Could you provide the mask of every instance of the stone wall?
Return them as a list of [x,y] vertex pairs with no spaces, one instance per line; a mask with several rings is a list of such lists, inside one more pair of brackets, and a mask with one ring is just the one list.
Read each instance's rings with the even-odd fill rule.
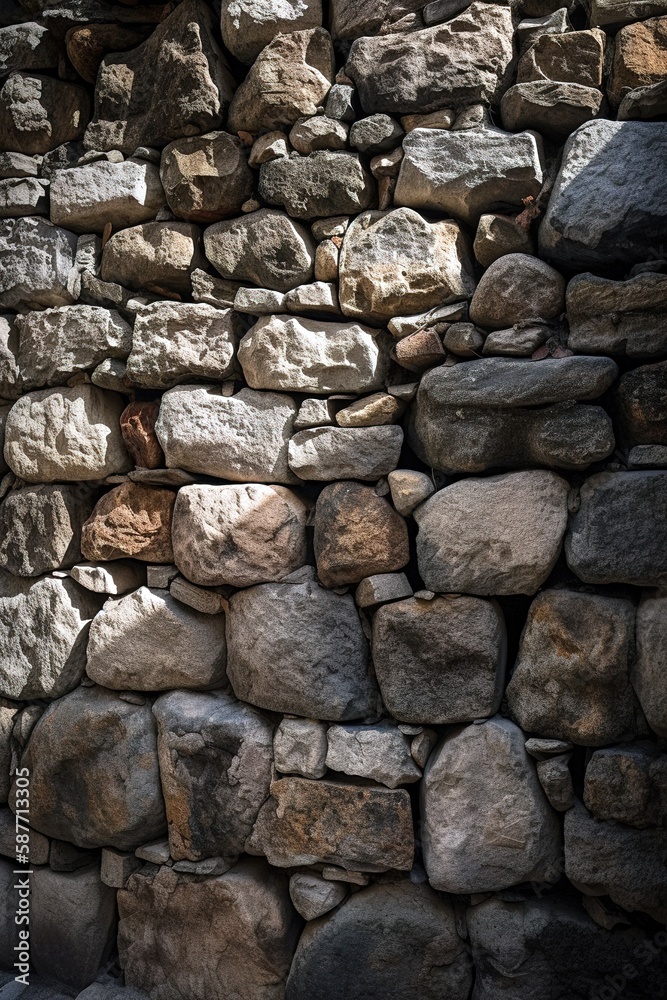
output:
[[[0,15],[0,558],[0,981],[11,982],[24,941],[14,871],[30,868],[31,997],[105,1000],[661,1000],[667,979],[667,544],[667,0],[512,0],[511,4],[433,0],[222,0],[145,5],[132,0],[5,0]],[[15,838],[28,801],[30,834]]]

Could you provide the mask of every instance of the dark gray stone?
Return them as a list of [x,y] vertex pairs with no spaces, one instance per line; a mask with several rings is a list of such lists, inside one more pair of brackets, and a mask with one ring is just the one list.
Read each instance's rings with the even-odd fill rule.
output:
[[357,156],[346,152],[319,150],[305,157],[294,156],[272,160],[262,164],[260,169],[259,190],[260,197],[269,204],[281,206],[292,218],[309,219],[359,213],[370,207],[374,196],[374,183]]

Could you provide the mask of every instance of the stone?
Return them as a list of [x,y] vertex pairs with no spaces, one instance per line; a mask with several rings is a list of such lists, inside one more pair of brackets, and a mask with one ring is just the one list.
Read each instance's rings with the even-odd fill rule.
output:
[[285,157],[289,155],[288,141],[283,131],[279,130],[273,130],[257,137],[253,144],[248,157],[248,163],[250,167],[259,167],[262,163],[276,158]]
[[363,579],[375,573],[389,573],[401,569],[410,559],[407,527],[404,520],[383,497],[377,495],[372,487],[353,482],[337,482],[326,486],[319,496],[315,507],[313,544],[319,578],[323,585],[330,588],[359,583]]
[[373,619],[373,661],[384,704],[395,718],[408,723],[450,724],[472,721],[495,714],[499,707],[505,678],[506,646],[505,626],[502,612],[495,602],[461,595],[455,599],[437,596],[429,601],[412,598],[378,608]]
[[403,128],[406,133],[412,131],[416,128],[425,128],[448,129],[452,127],[457,117],[456,112],[452,109],[442,109],[428,114],[411,114],[401,117],[400,121]]
[[615,37],[613,64],[607,91],[611,105],[617,108],[628,90],[651,85],[663,81],[667,72],[667,17],[652,18],[622,27]]
[[163,150],[160,167],[160,177],[169,207],[177,218],[199,222],[210,223],[237,213],[246,199],[252,195],[253,179],[240,138],[218,130],[204,135],[182,137],[172,142]]
[[130,158],[119,163],[113,163],[103,160],[66,170],[56,170],[50,185],[50,216],[53,223],[79,233],[101,232],[110,223],[115,229],[139,224],[154,218],[166,201],[157,167],[143,160]]
[[16,70],[25,70],[36,71],[57,69],[61,52],[61,48],[55,36],[44,26],[32,20],[23,23],[10,25],[0,28],[0,76],[4,76]]
[[530,17],[522,19],[517,26],[517,41],[522,55],[528,50],[542,37],[553,34],[574,33],[568,14],[568,7],[561,7],[541,17]]
[[620,121],[636,119],[641,120],[659,118],[667,113],[667,82],[663,80],[650,86],[637,88],[626,93],[622,100],[617,113],[617,119]]
[[662,468],[667,466],[667,445],[640,445],[632,447],[628,454],[627,463],[628,469],[635,470],[657,467]]
[[430,222],[410,208],[399,208],[388,212],[367,212],[355,219],[346,232],[340,256],[340,302],[343,313],[347,316],[380,324],[395,316],[401,316],[470,297],[475,289],[471,262],[466,239],[456,223],[450,220]]
[[329,322],[279,315],[271,315],[260,319],[243,337],[239,346],[238,358],[247,382],[254,389],[283,390],[306,393],[360,393],[384,388],[389,368],[388,338],[378,330],[354,323]]
[[311,582],[298,583],[267,583],[236,592],[230,599],[227,636],[228,650],[228,675],[236,696],[253,705],[270,710],[335,721],[348,721],[374,714],[378,694],[369,671],[368,647],[352,596],[332,593]]
[[501,257],[490,265],[479,282],[470,305],[470,318],[472,322],[486,329],[503,329],[521,321],[539,319],[549,321],[557,318],[565,308],[565,280],[560,273],[534,256],[512,253]]
[[[472,984],[472,964],[466,954],[464,941],[459,937],[454,909],[450,901],[440,897],[425,884],[417,885],[403,881],[384,885],[375,884],[352,896],[347,902],[324,919],[308,924],[301,937],[293,962],[286,993],[287,1000],[302,1000],[316,996],[325,1000],[362,1000],[367,997],[401,997],[405,1000],[439,1000],[445,996],[454,1000],[466,1000]],[[438,955],[438,964],[432,964],[429,957],[436,951]],[[334,965],[339,968],[336,977],[329,973]]]
[[524,229],[510,216],[494,213],[485,213],[480,216],[473,245],[475,258],[483,267],[487,268],[499,258],[507,254],[535,254],[534,242],[529,232]]
[[665,682],[664,661],[664,652],[667,647],[667,629],[665,625],[665,611],[667,607],[667,599],[659,592],[649,592],[642,595],[637,611],[636,624],[636,655],[631,665],[630,675],[632,684],[650,727],[661,738],[667,737],[667,686]]
[[335,281],[327,282],[316,280],[315,282],[298,286],[285,294],[285,306],[289,312],[324,315],[340,315],[338,296],[337,275]]
[[629,263],[646,260],[654,246],[660,243],[667,214],[667,179],[655,168],[657,151],[667,134],[667,123],[600,121],[583,124],[566,142],[562,161],[539,232],[540,253],[552,264],[579,270],[622,263],[627,267]]
[[44,154],[62,144],[81,138],[89,118],[90,106],[88,95],[84,89],[67,82],[50,77],[16,72],[9,75],[0,90],[0,151],[15,151],[29,155]]
[[[298,119],[289,134],[289,141],[292,147],[303,155],[307,155],[317,150],[338,150],[346,148],[348,136],[348,127],[341,121],[335,118],[330,118],[326,114]],[[270,157],[274,159],[278,157]]]
[[253,134],[295,124],[300,117],[313,115],[326,96],[331,86],[335,70],[332,42],[328,32],[319,26],[284,34],[277,34],[259,53],[245,79],[238,88],[229,109],[228,128],[230,132],[246,131]]
[[590,88],[600,88],[603,82],[603,66],[605,53],[606,35],[598,27],[586,30],[542,33],[522,53],[517,69],[517,83],[521,83],[542,80],[581,85]]
[[501,108],[503,127],[514,132],[526,129],[538,130],[549,137],[566,138],[582,124],[600,116],[603,109],[603,94],[599,89],[572,83],[559,83],[545,80],[515,84],[502,97]]
[[513,56],[512,43],[513,27],[509,8],[498,5],[476,2],[457,17],[445,24],[405,34],[358,38],[353,44],[344,70],[357,86],[363,109],[369,115],[379,112],[404,114],[412,112],[431,112],[447,107],[462,108],[474,102],[497,103],[504,89],[509,85]]
[[240,287],[235,295],[233,304],[235,311],[257,317],[261,315],[271,315],[275,313],[283,313],[287,308],[287,294],[269,289],[259,288],[248,288]]
[[339,882],[331,882],[314,873],[300,872],[290,876],[289,889],[290,897],[294,906],[302,917],[307,920],[312,920],[324,915],[335,907],[347,897],[347,890],[345,885]]
[[48,214],[48,183],[32,178],[19,178],[0,180],[0,218],[42,215]]
[[486,336],[471,323],[463,322],[455,322],[449,327],[443,339],[443,345],[446,350],[458,356],[472,359],[481,355]]
[[165,453],[167,466],[179,468],[237,482],[263,482],[292,484],[297,481],[287,465],[288,445],[297,408],[290,396],[274,393],[261,393],[245,388],[232,397],[221,396],[212,386],[183,386],[169,390],[162,398],[156,433]]
[[331,14],[332,34],[337,41],[350,40],[367,35],[383,35],[389,32],[405,30],[406,17],[411,27],[415,27],[414,13],[418,11],[422,5],[421,0],[408,0],[398,3],[393,0],[383,0],[379,4],[370,0],[333,0]]
[[31,177],[35,178],[39,177],[42,157],[38,156],[31,157],[21,153],[15,152],[2,152],[0,155],[0,178],[6,179],[27,178]]
[[601,26],[610,25],[621,25],[649,16],[660,15],[666,13],[664,0],[623,0],[592,0],[590,12],[590,19],[592,24]]
[[150,401],[133,401],[126,406],[120,417],[120,426],[124,444],[128,453],[135,464],[146,470],[157,469],[164,465],[164,454],[155,433],[155,425],[159,412],[159,403]]
[[262,804],[269,793],[272,767],[273,726],[260,713],[222,692],[194,692],[172,691],[158,698],[153,709],[158,725],[158,749],[161,779],[169,828],[170,855],[175,860],[197,861],[215,855],[231,856],[240,855]]
[[72,376],[80,372],[91,372],[107,357],[126,358],[132,346],[132,328],[117,311],[95,306],[78,304],[28,312],[16,318],[15,327],[19,342],[19,348],[16,356],[21,388],[24,392],[43,387],[66,384]]
[[531,132],[512,133],[488,127],[454,132],[435,129],[415,129],[406,136],[403,143],[404,154],[394,196],[395,204],[450,214],[471,226],[476,226],[482,215],[513,206],[519,212],[525,199],[538,197],[543,181],[543,157],[540,137]]
[[355,595],[355,601],[358,607],[362,608],[371,607],[392,601],[400,600],[407,597],[411,597],[413,592],[405,574],[396,572],[374,574],[363,579],[356,588]]
[[401,785],[418,781],[421,777],[421,771],[412,760],[409,741],[396,727],[384,725],[348,725],[332,725],[327,732],[328,746],[326,760],[327,767],[335,771],[370,779],[393,789]]
[[95,114],[85,133],[84,143],[88,149],[104,150],[117,149],[130,154],[139,146],[161,146],[184,136],[210,131],[220,126],[233,95],[233,81],[225,60],[215,40],[210,10],[203,0],[185,0],[170,16],[166,17],[142,44],[128,52],[114,52],[105,57],[100,67],[95,88]]
[[379,153],[391,150],[400,144],[404,131],[394,119],[387,115],[379,114],[358,120],[350,128],[350,145],[362,153],[373,156]]
[[552,333],[552,328],[547,324],[537,320],[534,324],[529,321],[522,321],[507,329],[494,331],[488,334],[481,352],[484,356],[497,355],[511,357],[532,357],[536,350],[546,343]]
[[667,360],[657,364],[644,365],[624,373],[618,380],[614,388],[612,409],[617,435],[623,445],[667,445],[667,429],[664,418],[665,399],[667,395]]
[[79,563],[73,566],[70,574],[73,580],[86,589],[95,593],[101,593],[115,596],[140,587],[145,581],[145,569],[132,560],[118,560],[108,564]]
[[324,106],[325,115],[335,120],[346,122],[354,122],[356,118],[356,106],[357,104],[355,88],[347,84],[339,84],[335,83],[329,90]]
[[81,558],[80,541],[81,528],[93,509],[95,495],[88,487],[77,485],[39,485],[25,487],[11,491],[0,506],[0,567],[17,576],[24,577],[35,577],[56,569],[69,569]]
[[170,563],[174,562],[171,540],[171,519],[176,495],[170,490],[153,488],[130,482],[126,482],[114,488],[100,498],[82,529],[81,538],[81,548],[84,556],[91,561],[108,560],[130,557],[149,563]]
[[205,261],[199,245],[200,236],[198,227],[186,222],[156,221],[124,229],[112,236],[105,246],[103,253],[101,275],[105,282],[116,282],[130,289],[153,291],[161,294],[165,290],[189,295],[191,289],[190,274],[193,269],[205,266]]
[[136,858],[147,862],[154,865],[169,864],[170,860],[169,845],[168,839],[162,837],[142,845],[136,849],[135,854]]
[[341,151],[318,150],[305,157],[293,157],[274,159],[260,166],[259,195],[268,204],[280,206],[290,217],[307,220],[362,212],[370,207],[374,196],[373,181],[357,155]]
[[183,688],[207,689],[221,686],[225,681],[226,648],[224,616],[213,616],[187,608],[168,593],[143,587],[117,599],[108,601],[95,620],[89,636],[87,674],[96,683],[115,690],[153,691]]
[[130,875],[141,866],[140,862],[133,853],[120,851],[113,848],[103,848],[101,853],[100,872],[100,879],[104,884],[117,889],[124,888]]
[[652,744],[640,745],[610,748],[594,751],[586,768],[583,795],[585,806],[592,815],[601,820],[610,820],[640,829],[667,825],[667,756],[660,754]]
[[391,471],[388,475],[392,501],[397,511],[406,517],[411,515],[417,506],[435,492],[435,488],[431,479],[428,475],[408,469],[404,470],[399,469]]
[[172,581],[178,576],[178,568],[174,565],[166,565],[148,565],[146,568],[146,583],[149,588],[166,589],[168,590]]
[[101,688],[80,687],[50,705],[35,725],[20,765],[30,769],[30,821],[35,828],[48,836],[68,841],[82,848],[112,847],[129,851],[166,830],[166,823],[158,770],[156,729],[148,702],[140,706],[123,700],[117,693]]
[[223,278],[252,283],[258,286],[284,292],[312,279],[315,250],[314,242],[306,228],[275,209],[261,209],[245,217],[215,224],[206,230],[204,240],[206,255]]
[[285,487],[246,484],[225,486],[203,485],[184,486],[178,493],[174,510],[172,529],[175,563],[191,582],[205,586],[227,585],[242,587],[279,580],[304,564],[307,556],[306,535],[307,508],[299,497]]
[[[12,748],[14,724],[20,719],[20,706],[15,702],[1,698],[0,703],[0,803],[4,805],[8,800],[11,783],[10,771],[12,760]],[[13,859],[16,853],[15,828],[10,833],[11,849],[11,855]],[[326,753],[326,734],[323,730],[323,758]],[[14,820],[11,824],[15,827]]]
[[413,836],[410,800],[406,789],[392,790],[378,786],[353,785],[329,780],[312,781],[298,777],[286,777],[271,783],[270,797],[261,808],[252,833],[246,843],[246,852],[254,854],[265,854],[270,864],[280,868],[324,862],[339,865],[347,870],[377,872],[389,869],[410,870],[413,858]]
[[667,553],[662,543],[665,520],[662,514],[667,497],[667,472],[644,471],[638,472],[599,473],[587,479],[580,489],[581,504],[571,523],[565,542],[565,553],[569,567],[583,582],[594,583],[622,582],[638,586],[664,586],[667,582]]
[[263,49],[268,44],[278,35],[319,27],[322,23],[322,7],[321,0],[286,0],[278,5],[267,4],[261,0],[234,0],[222,10],[221,32],[224,43],[229,52],[242,62],[251,65]]
[[327,728],[325,724],[316,720],[284,717],[275,731],[273,747],[275,769],[279,772],[299,775],[303,777],[316,779],[324,776],[327,770],[325,760],[327,752]]
[[36,217],[0,221],[0,308],[24,312],[31,309],[41,309],[68,304],[75,301],[68,284],[69,273],[74,265],[76,238],[73,233],[56,227],[47,221]]
[[664,874],[667,863],[667,837],[664,829],[650,829],[639,830],[621,823],[601,821],[593,817],[581,803],[576,802],[574,808],[565,812],[564,831],[565,853],[565,875],[587,894],[609,896],[613,902],[627,911],[646,913],[658,921],[664,922],[667,911],[667,891]]
[[122,441],[118,421],[123,405],[121,397],[91,385],[81,385],[74,388],[48,389],[26,394],[14,404],[7,418],[5,432],[5,456],[7,463],[16,475],[28,482],[95,480],[113,474],[125,473],[130,466]]
[[192,297],[194,302],[203,302],[221,308],[233,306],[236,295],[239,289],[238,283],[213,276],[200,269],[196,269],[191,273]]
[[88,83],[95,85],[100,66],[107,53],[125,51],[136,47],[145,39],[145,32],[117,24],[91,23],[70,28],[65,35],[67,56],[79,75]]
[[[441,891],[460,893],[497,891],[524,881],[553,882],[559,878],[560,831],[556,813],[551,809],[538,780],[534,763],[526,753],[522,731],[509,720],[497,716],[478,725],[471,725],[445,736],[428,761],[422,785],[422,837],[425,866],[431,886]],[[478,822],[471,822],[471,816],[479,816]]]
[[211,615],[215,615],[225,610],[225,600],[221,593],[195,585],[181,576],[176,576],[170,584],[170,593],[179,602],[198,611]]
[[300,431],[293,436],[289,444],[289,467],[300,479],[323,481],[338,479],[357,479],[365,481],[374,481],[397,467],[403,440],[403,429],[395,425],[346,428],[332,427],[322,427]]
[[336,422],[339,426],[348,427],[376,426],[397,423],[405,411],[405,403],[388,393],[375,393],[370,396],[365,397],[338,411],[336,415]]
[[667,321],[664,316],[667,305],[667,275],[647,272],[622,281],[603,278],[589,273],[575,276],[568,284],[566,297],[568,318],[570,329],[568,345],[574,352],[595,354],[626,354],[632,358],[649,358],[667,352]]
[[[17,818],[10,809],[2,807],[0,811],[0,855],[19,861],[17,848],[26,847],[26,851],[22,852],[21,857],[25,859],[26,867],[29,860],[30,866],[47,864],[49,860],[50,840],[33,829],[29,829],[29,843],[17,843]],[[19,815],[19,822],[26,818]],[[9,764],[6,770],[9,774]]]
[[418,524],[417,553],[420,575],[426,587],[437,592],[464,592],[481,595],[534,594],[547,579],[558,558],[567,522],[568,483],[553,472],[535,470],[511,473],[480,479],[461,480],[439,491],[417,509],[415,516]]
[[333,239],[326,239],[319,243],[316,249],[314,272],[315,281],[338,282],[339,276],[339,262],[340,252],[339,248]]
[[133,329],[131,351],[127,360],[127,376],[130,381],[143,387],[165,389],[196,376],[220,381],[234,372],[235,354],[240,328],[238,316],[230,309],[222,309],[203,303],[162,302],[149,303],[138,310]]

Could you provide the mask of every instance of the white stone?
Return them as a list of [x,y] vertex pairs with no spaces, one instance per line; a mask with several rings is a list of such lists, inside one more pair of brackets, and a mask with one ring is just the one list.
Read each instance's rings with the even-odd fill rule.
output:
[[139,587],[145,582],[145,567],[133,560],[116,560],[105,563],[98,564],[90,563],[80,563],[73,566],[70,572],[71,577],[84,588],[92,592],[113,595],[119,595]]

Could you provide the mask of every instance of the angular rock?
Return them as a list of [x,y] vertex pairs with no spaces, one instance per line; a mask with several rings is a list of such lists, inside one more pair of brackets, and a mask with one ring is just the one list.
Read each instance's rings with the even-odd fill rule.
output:
[[81,548],[84,556],[90,560],[108,560],[129,557],[152,563],[173,563],[173,553],[171,539],[171,520],[175,499],[174,491],[164,489],[157,489],[130,482],[126,482],[103,495],[95,506],[81,533]]
[[[18,704],[10,700],[0,699],[0,803],[5,804],[8,800],[11,783],[10,771],[12,759],[12,736],[14,725],[18,720],[20,708]],[[13,859],[16,853],[15,830],[15,821],[11,819],[11,855]],[[326,753],[326,731],[323,730],[323,760]]]
[[122,230],[111,237],[103,251],[101,275],[104,282],[116,282],[128,288],[151,291],[162,294],[164,290],[187,294],[191,291],[190,272],[206,265],[200,246],[200,233],[198,227],[186,222],[160,222],[156,221]]
[[0,307],[23,312],[32,309],[40,309],[68,304],[74,301],[68,282],[69,273],[74,265],[76,246],[76,238],[73,233],[57,228],[44,219],[31,217],[0,222]]
[[634,606],[627,600],[567,590],[545,590],[531,604],[517,660],[507,691],[509,710],[523,729],[549,738],[569,740],[582,746],[601,746],[635,737],[643,728],[643,719],[630,680],[629,673],[634,641]]
[[395,469],[398,463],[403,440],[403,429],[395,425],[347,428],[322,427],[299,431],[292,438],[289,444],[289,467],[300,479],[324,481],[339,479],[355,479],[373,481]]
[[206,689],[221,686],[225,681],[226,646],[224,616],[207,614],[189,609],[166,592],[141,588],[116,600],[109,600],[96,618],[89,637],[87,673],[93,680],[107,688],[119,690],[150,691],[184,688]]
[[358,400],[337,412],[336,417],[336,423],[343,427],[358,427],[383,425],[397,423],[405,409],[405,402],[387,393],[378,392]]
[[86,589],[95,593],[118,595],[141,586],[145,581],[146,576],[145,569],[132,560],[118,560],[111,563],[99,564],[81,562],[73,566],[70,574],[73,580],[78,583]]
[[581,125],[600,116],[603,108],[603,95],[599,89],[572,83],[559,83],[546,80],[519,83],[509,89],[502,98],[501,107],[503,127],[512,131],[534,129],[552,137],[567,137]]
[[48,215],[48,185],[43,181],[32,178],[19,178],[0,180],[0,218],[8,218],[24,216]]
[[619,438],[623,445],[667,445],[667,426],[665,422],[665,402],[667,398],[667,360],[657,364],[641,366],[625,373],[620,377],[614,389],[613,406],[612,411]]
[[252,833],[246,843],[246,851],[253,854],[265,854],[270,864],[281,868],[325,862],[338,865],[349,870],[379,872],[389,869],[410,870],[413,859],[413,828],[409,795],[405,789],[391,790],[377,786],[353,785],[328,780],[314,781],[296,777],[287,777],[271,783],[271,796],[262,807]]
[[122,396],[90,385],[82,385],[74,388],[48,389],[26,394],[14,404],[7,418],[5,433],[5,460],[15,474],[28,482],[95,480],[113,474],[122,474],[131,467],[123,445],[118,421],[123,408]]
[[326,760],[327,767],[335,771],[376,781],[392,789],[401,785],[418,781],[421,777],[421,772],[411,757],[409,740],[395,726],[379,725],[348,725],[330,726],[327,733],[328,746]]
[[512,253],[498,258],[486,271],[478,284],[471,302],[469,311],[472,322],[486,329],[503,329],[521,321],[533,319],[555,320],[565,308],[565,280],[560,273],[534,256]]
[[84,142],[88,149],[105,150],[117,149],[129,154],[141,146],[161,146],[183,136],[209,131],[220,126],[233,94],[234,83],[224,58],[215,40],[210,10],[203,0],[186,0],[161,22],[145,42],[130,51],[109,54],[103,61],[98,74],[95,95],[95,114],[85,133]]
[[116,228],[136,225],[154,218],[166,201],[157,167],[144,160],[130,158],[117,164],[103,160],[72,169],[56,171],[50,185],[50,216],[53,223],[81,233],[100,232],[109,224]]
[[377,692],[369,671],[368,647],[352,596],[332,593],[311,582],[298,583],[268,583],[237,592],[231,597],[227,636],[228,650],[228,674],[237,697],[261,708],[313,718],[341,721],[363,718],[375,712]]
[[25,487],[10,492],[0,506],[0,567],[17,576],[34,577],[55,569],[68,569],[81,559],[80,536],[82,525],[91,514],[96,496],[87,486],[38,485]]
[[412,28],[420,22],[415,21],[415,15],[423,5],[421,0],[383,0],[379,3],[374,0],[332,0],[331,9],[332,36],[338,40],[352,40],[361,36],[384,34],[404,30],[406,18]]
[[47,707],[35,727],[20,764],[30,770],[30,823],[41,832],[84,848],[109,846],[128,851],[163,833],[166,825],[158,768],[156,729],[149,702],[138,705],[121,699],[116,693],[100,688],[79,688]]
[[162,152],[160,177],[169,207],[177,218],[207,223],[216,221],[239,212],[243,203],[253,194],[253,179],[240,138],[218,130],[204,135],[180,138],[169,144]]
[[634,746],[609,748],[596,751],[592,756],[586,768],[584,786],[584,803],[591,814],[602,820],[611,820],[640,829],[652,826],[667,826],[667,756],[661,753],[651,744],[639,744]]
[[660,737],[665,738],[667,734],[667,682],[664,669],[664,658],[667,647],[667,630],[665,613],[667,609],[667,599],[659,592],[655,593],[649,592],[642,596],[637,612],[636,625],[636,655],[631,667],[631,681],[650,727]]
[[537,762],[537,772],[540,783],[552,807],[559,812],[563,812],[573,807],[574,803],[574,796],[572,775],[569,769],[569,761],[572,754],[567,754],[546,760]]
[[260,319],[244,336],[239,346],[238,358],[247,382],[254,389],[282,390],[309,393],[360,393],[384,388],[389,368],[389,338],[377,330],[354,323],[338,323],[296,318],[285,315],[272,315]]
[[275,733],[273,746],[275,769],[281,773],[296,774],[306,778],[318,779],[326,774],[327,728],[325,724],[316,720],[285,717],[280,723]]
[[[343,122],[324,114],[299,119],[291,129],[289,135],[289,139],[291,146],[303,155],[307,155],[317,150],[338,150],[347,148],[348,128]],[[269,155],[263,162],[277,158]]]
[[580,489],[581,504],[571,523],[565,542],[565,553],[569,567],[583,582],[594,583],[622,582],[638,586],[664,586],[667,582],[667,548],[664,544],[665,520],[663,514],[667,500],[667,471],[600,473],[587,479]]
[[206,230],[204,240],[206,255],[223,278],[252,283],[261,287],[285,292],[312,279],[315,245],[307,229],[300,224],[292,221],[284,213],[271,209],[261,209],[245,217],[215,224]]
[[522,54],[517,69],[517,83],[543,80],[580,85],[592,88],[602,87],[606,36],[598,27],[586,30],[548,33],[541,33]]
[[180,468],[238,482],[274,482],[290,484],[297,481],[287,466],[288,445],[297,408],[290,396],[274,393],[261,393],[245,388],[232,397],[224,397],[211,388],[203,386],[183,386],[169,390],[162,398],[156,433],[165,453],[167,466]]
[[494,331],[488,334],[482,349],[482,355],[496,355],[512,357],[532,357],[536,350],[544,345],[552,333],[552,329],[547,323],[526,321],[518,323],[507,329]]
[[15,24],[0,28],[0,76],[4,76],[16,70],[26,70],[33,71],[57,69],[61,52],[61,48],[55,36],[44,26],[33,20],[19,24]]
[[417,552],[420,574],[426,587],[436,592],[464,592],[483,595],[534,594],[547,579],[557,560],[567,523],[567,499],[569,488],[567,482],[552,472],[540,471],[523,471],[480,479],[461,480],[441,490],[419,507],[415,514],[418,525]]
[[126,449],[135,464],[147,470],[158,469],[164,465],[164,454],[155,434],[155,425],[159,412],[159,403],[147,401],[133,401],[127,405],[121,414],[120,421],[121,432]]
[[317,280],[313,283],[301,285],[285,294],[285,305],[291,313],[314,313],[340,315],[338,296],[337,280],[330,282]]
[[612,106],[617,107],[626,91],[664,81],[667,71],[667,17],[655,17],[622,27],[615,37],[613,65],[607,91]]
[[[133,49],[144,41],[147,33],[138,26],[135,30],[116,23],[90,23],[70,28],[65,35],[65,42],[68,58],[80,76],[88,83],[95,85],[100,65],[107,54]],[[89,12],[91,5],[86,5]]]
[[369,208],[373,200],[374,188],[372,178],[366,171],[358,156],[347,152],[319,150],[307,156],[274,159],[263,164],[260,169],[259,190],[260,197],[269,204],[282,207],[291,218],[309,219],[359,213]]
[[350,144],[360,152],[371,156],[390,150],[399,145],[404,134],[403,130],[394,119],[387,115],[380,114],[357,120],[350,129]]
[[438,890],[457,893],[496,891],[525,881],[554,882],[559,878],[560,834],[556,813],[550,807],[538,780],[534,763],[526,753],[522,731],[507,719],[497,716],[481,724],[468,726],[446,736],[428,760],[422,787],[422,834],[424,861],[430,884]]
[[488,267],[505,254],[535,254],[534,241],[529,233],[516,223],[515,218],[497,213],[487,213],[480,216],[473,247],[476,260],[484,267]]
[[276,35],[318,27],[322,24],[322,7],[321,0],[288,0],[277,5],[267,4],[259,0],[233,0],[222,9],[221,32],[226,48],[237,58],[248,65],[252,64],[263,48],[274,39]]
[[619,121],[636,119],[641,120],[659,118],[667,113],[667,81],[663,80],[650,86],[637,88],[627,93],[621,102],[616,116]]
[[197,485],[183,487],[178,493],[174,510],[172,530],[175,562],[181,572],[192,582],[206,586],[226,584],[236,587],[245,587],[279,580],[304,564],[307,556],[306,535],[307,508],[297,495],[283,487],[246,484],[225,486]]
[[470,225],[476,225],[482,214],[514,207],[519,211],[525,198],[538,196],[543,182],[542,147],[540,137],[531,132],[511,133],[489,127],[480,129],[450,132],[434,129],[415,129],[406,136],[403,145],[404,152],[394,198],[396,204],[450,214]]
[[13,73],[6,80],[0,91],[0,151],[14,151],[30,155],[43,154],[63,144],[81,137],[89,118],[90,106],[88,95],[83,88],[48,76]]
[[307,920],[313,920],[328,912],[344,900],[347,894],[346,886],[339,882],[331,882],[313,873],[302,872],[291,875],[289,885],[290,897],[299,914]]
[[667,274],[646,272],[624,281],[617,281],[590,274],[577,275],[568,283],[566,299],[570,330],[568,346],[576,352],[598,354],[626,354],[630,357],[650,357],[667,353]]

